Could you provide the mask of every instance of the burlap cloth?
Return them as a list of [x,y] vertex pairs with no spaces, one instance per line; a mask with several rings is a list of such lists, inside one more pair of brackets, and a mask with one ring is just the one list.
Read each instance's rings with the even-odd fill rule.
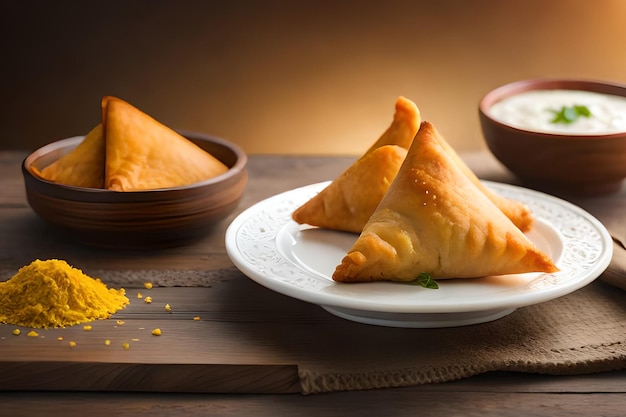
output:
[[626,294],[600,282],[567,296],[550,302],[520,309],[502,319],[479,325],[445,329],[358,329],[348,325],[340,340],[325,340],[342,352],[338,355],[301,366],[300,375],[304,392],[321,392],[338,390],[378,388],[450,381],[490,371],[512,371],[554,374],[579,374],[626,368]]

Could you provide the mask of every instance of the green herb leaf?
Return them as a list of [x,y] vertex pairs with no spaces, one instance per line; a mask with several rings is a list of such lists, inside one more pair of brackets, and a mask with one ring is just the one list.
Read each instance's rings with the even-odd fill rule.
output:
[[415,285],[419,285],[425,288],[432,289],[437,289],[439,288],[438,284],[431,276],[431,275],[425,272],[423,272],[419,274],[419,275],[415,280],[410,282],[411,284]]
[[588,118],[592,116],[591,112],[586,106],[582,105],[574,105],[569,107],[564,105],[560,110],[550,110],[554,115],[553,120],[552,118],[551,123],[556,124],[560,123],[563,124],[570,124],[576,121],[580,117],[584,117]]

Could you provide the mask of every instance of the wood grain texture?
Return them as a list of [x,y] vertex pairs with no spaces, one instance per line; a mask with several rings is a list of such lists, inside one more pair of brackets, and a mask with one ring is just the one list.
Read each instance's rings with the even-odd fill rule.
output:
[[121,417],[154,416],[187,416],[191,415],[272,417],[283,415],[316,416],[417,416],[484,416],[488,417],[529,416],[573,417],[582,416],[622,416],[626,401],[625,372],[573,377],[538,376],[509,373],[488,374],[452,383],[418,386],[409,388],[335,393],[307,396],[298,395],[208,394],[118,393],[98,393],[0,392],[3,413],[13,416],[54,415],[69,417],[84,416],[88,404],[91,417],[117,416]]
[[[230,220],[226,219],[215,233],[190,246],[150,252],[95,251],[58,237],[34,215],[26,203],[18,167],[25,153],[0,151],[0,271],[0,279],[8,279],[16,269],[34,259],[63,255],[90,274],[116,270],[135,277],[135,285],[126,288],[133,303],[116,317],[126,322],[121,327],[111,320],[95,322],[90,333],[79,327],[43,331],[38,339],[10,335],[13,326],[0,325],[0,415],[15,416],[58,415],[66,417],[83,416],[184,416],[193,415],[236,416],[240,415],[363,416],[395,415],[400,416],[478,415],[483,416],[621,416],[626,408],[626,370],[588,375],[562,376],[496,372],[452,382],[382,390],[345,392],[304,396],[298,394],[298,349],[282,350],[275,341],[283,337],[303,349],[304,343],[327,343],[329,349],[337,348],[333,341],[319,339],[320,329],[330,334],[343,321],[314,306],[276,294],[253,283],[235,270],[224,252],[223,232]],[[260,199],[309,183],[330,179],[350,164],[351,158],[291,158],[265,156],[250,158],[251,181],[237,213]],[[173,268],[184,272],[185,279],[198,280],[199,288],[159,287],[149,291],[154,300],[150,306],[135,298],[136,292],[149,293],[140,284],[145,279],[170,281]],[[293,339],[291,330],[310,326],[309,338]],[[151,336],[150,330],[157,326],[163,330],[162,336]],[[264,306],[263,318],[254,312],[261,302]],[[131,348],[125,351],[120,344],[130,339]],[[73,338],[78,344],[72,350],[66,343]],[[165,312],[164,303],[172,305],[172,313]],[[505,174],[488,170],[499,179]],[[104,276],[117,283],[117,276]],[[105,339],[111,339],[111,346],[104,345]],[[285,176],[284,171],[300,173]]]
[[[299,392],[299,382],[296,363],[285,358],[277,351],[272,329],[262,332],[252,330],[260,324],[250,318],[251,312],[224,309],[223,305],[231,305],[236,294],[244,300],[249,296],[235,287],[228,297],[228,289],[217,290],[210,288],[155,288],[151,290],[129,289],[131,305],[109,319],[91,322],[92,330],[86,331],[82,325],[55,329],[37,329],[38,337],[27,337],[28,328],[9,325],[0,325],[0,390],[63,390],[189,392]],[[134,295],[139,291],[154,299],[150,305]],[[279,312],[275,310],[276,327],[280,328]],[[150,333],[157,328],[163,332],[159,337]],[[11,333],[16,327],[22,330],[18,337]],[[172,305],[172,312],[165,311],[165,303]],[[76,342],[76,347],[69,347],[69,341]],[[124,343],[131,345],[128,349],[123,348]]]

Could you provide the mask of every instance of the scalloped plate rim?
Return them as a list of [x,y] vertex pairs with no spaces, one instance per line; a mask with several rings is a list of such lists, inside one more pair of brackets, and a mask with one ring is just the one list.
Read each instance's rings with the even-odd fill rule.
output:
[[[323,291],[301,283],[295,284],[288,275],[301,276],[317,281],[321,278],[309,270],[309,265],[300,265],[280,252],[277,236],[287,227],[294,227],[295,222],[289,217],[292,211],[331,182],[324,181],[283,192],[256,203],[239,214],[227,228],[225,239],[227,253],[233,263],[244,275],[263,286],[279,293],[304,301],[319,305],[332,312],[333,308],[353,310],[363,313],[367,316],[367,312],[414,315],[431,314],[472,313],[497,309],[510,310],[551,300],[568,294],[592,282],[608,267],[612,254],[612,240],[606,228],[593,216],[578,206],[556,197],[537,191],[513,185],[488,181],[482,181],[489,187],[506,196],[516,198],[526,203],[534,210],[542,203],[555,207],[587,226],[598,236],[594,242],[588,242],[593,250],[597,250],[595,257],[583,270],[564,280],[535,289],[523,288],[511,295],[496,296],[489,300],[479,298],[467,301],[461,300],[421,304],[394,303],[393,298],[380,301],[368,294],[381,287],[407,285],[396,283],[368,283],[346,284],[329,281],[321,284],[325,289],[333,287],[331,292]],[[539,213],[536,216],[539,222],[553,228],[562,240],[563,248],[556,263],[561,269],[565,258],[572,256],[570,244],[557,227]],[[261,224],[260,236],[244,236],[244,228],[262,214],[271,216],[275,224]],[[260,254],[265,255],[264,250],[275,251],[269,260],[253,261],[241,246],[241,242],[262,247]],[[419,291],[423,294],[445,290],[448,280],[439,280],[440,290],[424,289],[418,286],[409,286],[407,291]],[[353,285],[371,289],[361,290],[366,296],[352,294]],[[549,276],[548,281],[557,281],[564,271],[553,274],[539,274]],[[473,279],[451,280],[470,285]],[[277,262],[277,268],[267,267],[267,262]],[[297,226],[306,231],[307,226]],[[573,274],[568,266],[567,273]]]

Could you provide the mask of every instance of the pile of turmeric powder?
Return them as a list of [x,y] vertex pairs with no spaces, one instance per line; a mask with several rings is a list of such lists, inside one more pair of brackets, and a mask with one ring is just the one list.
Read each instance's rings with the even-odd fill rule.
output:
[[12,278],[5,282],[0,282],[0,323],[17,325],[36,328],[64,327],[109,317],[130,303],[123,288],[118,290],[108,287],[99,279],[92,278],[62,260],[36,260],[20,269]]

